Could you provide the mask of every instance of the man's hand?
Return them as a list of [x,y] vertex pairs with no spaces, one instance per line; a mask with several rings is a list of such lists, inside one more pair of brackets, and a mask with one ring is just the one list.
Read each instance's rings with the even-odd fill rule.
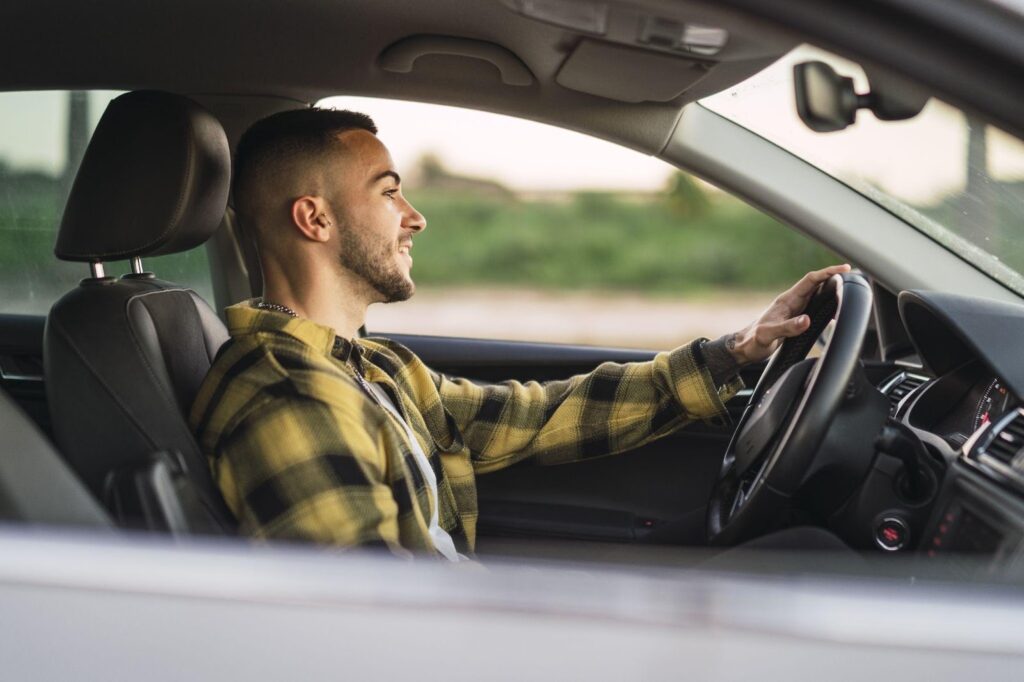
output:
[[810,323],[809,316],[801,314],[820,284],[834,275],[849,272],[851,268],[847,263],[808,273],[793,286],[778,296],[756,321],[736,333],[724,337],[725,346],[737,364],[741,366],[766,359],[774,352],[784,338],[795,337],[807,330]]

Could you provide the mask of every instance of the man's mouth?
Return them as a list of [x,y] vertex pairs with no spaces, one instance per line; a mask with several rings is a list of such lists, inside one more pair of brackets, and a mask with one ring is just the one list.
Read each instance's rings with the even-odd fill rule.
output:
[[401,244],[398,249],[399,253],[404,255],[407,259],[411,267],[412,262],[412,258],[410,253],[412,246],[411,242],[405,244]]

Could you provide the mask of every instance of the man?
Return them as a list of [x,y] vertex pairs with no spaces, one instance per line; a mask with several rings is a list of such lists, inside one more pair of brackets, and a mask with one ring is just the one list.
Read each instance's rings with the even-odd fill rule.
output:
[[563,381],[480,385],[435,374],[407,349],[389,340],[357,338],[369,304],[407,300],[413,293],[411,248],[427,221],[403,196],[398,172],[370,117],[352,112],[308,109],[277,114],[253,125],[237,146],[234,199],[239,222],[256,237],[264,279],[264,297],[227,308],[230,343],[221,351],[194,404],[190,420],[227,502],[238,518],[242,532],[261,538],[291,538],[343,546],[382,544],[397,553],[430,553],[456,560],[473,550],[477,516],[475,477],[530,458],[549,465],[630,450],[670,433],[691,419],[719,420],[725,417],[724,403],[740,386],[736,371],[741,365],[766,358],[784,337],[799,335],[810,323],[801,312],[819,283],[849,266],[837,266],[809,274],[783,295],[750,327],[712,342],[696,341],[646,363],[601,365],[590,374]]

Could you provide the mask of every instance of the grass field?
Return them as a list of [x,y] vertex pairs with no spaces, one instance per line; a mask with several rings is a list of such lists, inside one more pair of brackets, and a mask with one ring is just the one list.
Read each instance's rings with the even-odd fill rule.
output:
[[774,295],[811,269],[837,262],[836,256],[767,216],[726,195],[700,195],[684,184],[685,201],[671,194],[650,197],[589,193],[562,196],[556,201],[501,199],[434,189],[408,192],[409,199],[428,218],[428,229],[415,240],[413,273],[420,292],[406,304],[371,307],[367,323],[369,330],[649,348],[670,348],[698,336],[714,337],[738,329],[753,320]]
[[645,201],[628,200],[609,193],[581,193],[559,202],[511,201],[458,196],[452,193],[410,192],[408,197],[428,219],[428,230],[416,239],[414,272],[418,282],[428,286],[465,286],[482,283],[542,289],[623,291],[671,294],[728,289],[739,290],[773,289],[792,281],[808,270],[837,261],[835,255],[762,213],[724,195],[713,196],[697,215],[687,215],[662,198]]

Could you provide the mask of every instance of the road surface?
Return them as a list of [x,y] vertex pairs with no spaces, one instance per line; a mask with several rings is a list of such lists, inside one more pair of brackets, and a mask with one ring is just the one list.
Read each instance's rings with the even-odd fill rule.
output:
[[371,334],[389,332],[602,345],[654,349],[672,348],[698,336],[715,337],[739,329],[755,319],[777,292],[726,293],[704,294],[675,298],[656,298],[637,295],[470,289],[430,290],[421,289],[409,302],[371,306],[367,325]]

